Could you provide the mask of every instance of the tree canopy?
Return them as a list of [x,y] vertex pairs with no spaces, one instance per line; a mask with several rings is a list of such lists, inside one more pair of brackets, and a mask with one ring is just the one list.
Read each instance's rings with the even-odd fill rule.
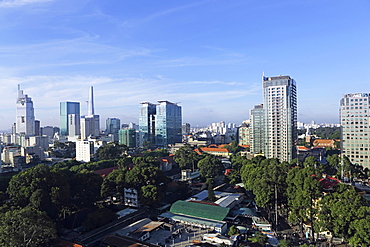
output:
[[0,215],[0,245],[6,247],[12,247],[16,246],[25,247],[50,246],[51,241],[57,237],[56,232],[56,228],[54,224],[50,218],[44,213],[30,207],[26,207],[21,209],[10,210],[7,212]]
[[174,161],[179,165],[180,169],[191,169],[195,170],[197,168],[197,164],[200,159],[202,159],[202,156],[198,155],[193,149],[190,145],[186,144],[178,150],[176,151]]
[[96,156],[98,159],[99,160],[103,160],[116,159],[121,157],[125,157],[128,149],[126,145],[120,144],[119,144],[116,142],[111,142],[107,144],[98,148],[96,152]]
[[215,178],[220,175],[221,175],[224,169],[224,168],[220,159],[213,155],[208,155],[198,162],[198,166],[200,173],[200,175],[204,178]]
[[31,206],[41,211],[46,211],[51,218],[56,219],[60,217],[63,211],[72,211],[83,207],[92,206],[96,200],[100,198],[100,187],[103,179],[97,174],[93,172],[83,171],[78,173],[65,169],[52,169],[45,165],[39,165],[25,170],[12,177],[9,183],[7,190],[11,200],[16,205],[22,207]]

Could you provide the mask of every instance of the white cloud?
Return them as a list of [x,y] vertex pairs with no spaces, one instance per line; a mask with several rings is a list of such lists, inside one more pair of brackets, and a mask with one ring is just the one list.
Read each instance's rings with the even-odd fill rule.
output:
[[[86,113],[86,106],[85,102],[88,98],[89,87],[94,85],[94,92],[96,113],[101,115],[102,125],[107,117],[121,117],[123,122],[137,121],[140,102],[149,101],[154,103],[158,100],[166,99],[173,102],[179,102],[183,106],[184,120],[196,123],[203,119],[203,112],[214,113],[214,122],[222,117],[226,119],[238,118],[237,113],[231,113],[230,108],[237,109],[236,99],[260,97],[256,91],[260,89],[253,84],[231,83],[219,81],[215,84],[204,82],[211,89],[206,91],[189,90],[189,83],[185,81],[180,82],[172,81],[173,79],[164,77],[159,75],[152,78],[128,77],[115,78],[106,76],[97,77],[84,75],[68,76],[41,76],[14,77],[0,78],[0,90],[3,94],[0,98],[0,129],[8,129],[15,118],[15,103],[17,95],[17,85],[21,83],[21,89],[33,99],[36,118],[40,120],[42,126],[51,125],[59,126],[59,102],[66,101],[77,101],[81,103],[81,114]],[[212,86],[222,87],[222,90],[212,91]],[[247,112],[251,107],[243,104],[242,108]],[[246,118],[244,113],[239,117],[242,119]]]
[[0,1],[0,8],[12,8],[21,7],[27,5],[34,4],[45,3],[54,1],[56,0],[4,0]]

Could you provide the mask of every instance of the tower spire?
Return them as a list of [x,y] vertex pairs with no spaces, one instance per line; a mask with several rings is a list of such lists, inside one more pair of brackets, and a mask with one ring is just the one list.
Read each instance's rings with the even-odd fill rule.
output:
[[88,103],[88,115],[94,115],[94,105],[93,90],[93,86],[90,86],[89,98]]

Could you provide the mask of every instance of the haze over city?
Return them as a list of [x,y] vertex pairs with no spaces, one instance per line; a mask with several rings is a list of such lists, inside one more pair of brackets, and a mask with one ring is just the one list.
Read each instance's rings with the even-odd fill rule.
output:
[[139,102],[146,101],[169,100],[181,104],[183,112],[183,122],[201,126],[220,121],[239,123],[249,118],[249,111],[254,105],[262,103],[261,78],[263,71],[266,76],[289,75],[296,80],[298,92],[298,121],[307,122],[312,121],[338,123],[339,101],[343,94],[369,91],[369,46],[370,36],[368,32],[370,2],[363,0],[354,2],[344,1],[237,1],[163,1],[33,0],[3,0],[0,5],[0,129],[8,130],[15,121],[15,105],[18,84],[33,99],[36,119],[40,120],[42,126],[59,124],[59,102],[64,101],[80,101],[82,106],[81,114],[87,114],[86,103],[89,87],[94,85],[95,97],[95,109],[103,121],[109,117],[118,117],[123,122],[138,122]]

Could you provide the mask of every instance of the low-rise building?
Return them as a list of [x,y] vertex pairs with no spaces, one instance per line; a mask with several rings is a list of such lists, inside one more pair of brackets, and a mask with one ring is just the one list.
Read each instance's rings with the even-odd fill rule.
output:
[[136,189],[132,188],[124,188],[124,203],[126,206],[135,207],[137,207],[136,208],[140,206],[139,197],[139,193]]
[[164,218],[167,218],[173,221],[195,226],[216,231],[217,232],[222,234],[227,231],[227,224],[224,220],[229,212],[229,208],[226,208],[218,206],[202,203],[197,203],[189,201],[182,201],[180,200],[171,205],[170,211],[159,215]]

